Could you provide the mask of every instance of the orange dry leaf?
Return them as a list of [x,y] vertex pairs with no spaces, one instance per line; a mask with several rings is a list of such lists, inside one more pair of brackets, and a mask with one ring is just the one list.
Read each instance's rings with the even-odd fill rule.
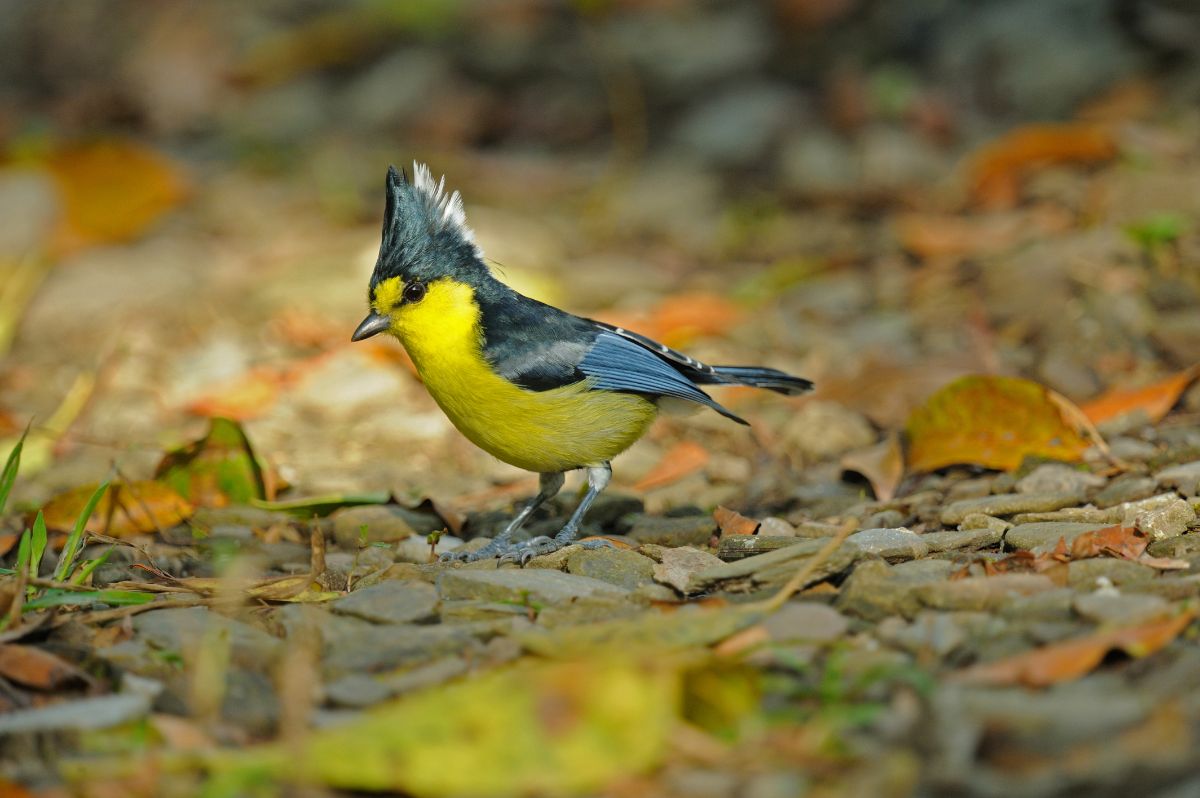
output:
[[697,292],[667,297],[645,312],[633,314],[617,313],[601,314],[601,320],[639,333],[673,347],[684,346],[698,337],[723,335],[741,319],[742,311],[740,307],[724,296],[710,293]]
[[1017,205],[1021,178],[1036,168],[1055,163],[1092,163],[1110,160],[1117,154],[1117,145],[1111,133],[1103,127],[1090,124],[1063,124],[1030,125],[1016,129],[984,147],[973,156],[970,169],[971,195],[977,204],[990,208],[1008,208]]
[[182,202],[187,193],[187,183],[178,167],[161,154],[128,140],[114,139],[64,147],[52,153],[45,163],[62,196],[64,211],[53,248],[59,255],[87,245],[128,241],[140,236],[164,214]]
[[1111,390],[1081,405],[1081,409],[1093,424],[1099,424],[1140,410],[1144,412],[1151,424],[1162,420],[1178,401],[1183,392],[1200,374],[1200,367],[1193,366],[1167,378],[1141,388]]
[[242,421],[260,416],[273,406],[283,388],[291,379],[287,372],[267,367],[253,369],[234,381],[191,403],[187,408],[189,413],[210,418],[221,417]]
[[1196,616],[1194,609],[1180,615],[1130,627],[1098,632],[996,661],[967,668],[956,675],[954,680],[972,684],[1005,685],[1022,685],[1030,687],[1043,687],[1081,677],[1096,668],[1110,651],[1118,649],[1133,657],[1142,657],[1153,653],[1168,644],[1184,631]]
[[954,381],[938,391],[910,415],[907,426],[909,442],[908,466],[911,471],[929,471],[957,464],[970,464],[1005,470],[1015,470],[1026,457],[1033,456],[1075,462],[1092,443],[1065,417],[1060,407],[1065,400],[1035,382],[1018,378],[987,376],[967,376]]
[[677,444],[665,453],[658,463],[640,480],[634,486],[634,490],[645,491],[668,485],[700,470],[708,463],[709,454],[701,445],[688,441],[684,441]]
[[714,511],[713,516],[722,535],[752,535],[756,533],[760,525],[759,521],[742,515],[735,511],[719,505]]
[[54,690],[69,683],[87,681],[87,677],[74,665],[47,651],[31,646],[11,644],[0,645],[0,675],[11,681],[33,688],[43,690]]
[[[174,490],[161,482],[148,481],[113,483],[98,504],[85,527],[87,531],[105,534],[115,537],[127,537],[162,530],[181,523],[192,515],[194,507]],[[97,485],[87,485],[59,495],[50,500],[43,509],[46,525],[50,530],[66,531],[73,528],[79,515],[96,489]]]
[[1071,544],[1070,555],[1072,559],[1082,559],[1105,555],[1123,559],[1136,560],[1144,553],[1150,541],[1133,527],[1119,524],[1079,535]]

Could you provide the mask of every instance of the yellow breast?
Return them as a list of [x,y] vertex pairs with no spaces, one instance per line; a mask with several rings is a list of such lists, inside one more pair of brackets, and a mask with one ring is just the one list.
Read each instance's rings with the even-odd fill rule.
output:
[[432,396],[462,435],[500,460],[530,471],[546,473],[593,465],[610,460],[640,438],[656,417],[656,404],[636,395],[590,390],[586,381],[547,391],[532,391],[520,388],[492,371],[482,354],[480,312],[469,286],[443,278],[430,284],[423,300],[392,314],[392,333],[402,341]]

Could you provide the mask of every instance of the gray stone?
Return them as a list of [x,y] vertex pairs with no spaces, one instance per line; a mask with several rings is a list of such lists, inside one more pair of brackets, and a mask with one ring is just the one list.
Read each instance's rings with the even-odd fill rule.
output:
[[580,548],[569,557],[566,563],[568,573],[592,578],[630,590],[653,581],[654,562],[649,558],[630,550],[615,548],[605,548],[591,549]]
[[1157,491],[1157,481],[1150,477],[1135,475],[1125,475],[1111,481],[1093,497],[1094,504],[1100,508],[1107,508],[1117,505],[1136,501],[1150,497]]
[[866,447],[876,442],[878,435],[865,416],[837,402],[812,400],[803,404],[780,431],[780,437],[784,445],[809,461],[817,461],[838,456],[852,450]]
[[1025,512],[1040,512],[1051,511],[1077,504],[1081,498],[1079,494],[1065,493],[1019,493],[988,496],[972,499],[966,499],[954,502],[944,509],[941,515],[942,524],[955,525],[961,522],[970,514],[981,513],[997,516],[1002,516]]
[[1056,589],[1014,598],[998,610],[999,616],[1015,620],[1050,622],[1067,622],[1074,618],[1072,604],[1077,593],[1069,588]]
[[879,528],[863,530],[850,535],[846,540],[846,544],[856,546],[865,554],[878,556],[890,561],[918,559],[928,554],[929,548],[921,536],[905,528],[892,529]]
[[[816,555],[828,542],[822,539],[802,539],[787,547],[728,563],[698,573],[694,576],[696,589],[721,589],[731,592],[746,592],[779,586],[794,576],[803,566],[806,560]],[[843,544],[815,567],[801,587],[805,587],[825,579],[850,567],[863,553],[858,546]]]
[[1114,625],[1134,625],[1162,616],[1170,609],[1170,604],[1165,600],[1157,596],[1144,594],[1123,594],[1089,593],[1075,598],[1073,605],[1076,612],[1086,619],[1099,624]]
[[786,85],[755,81],[730,87],[715,94],[683,117],[675,133],[678,143],[705,161],[725,166],[749,166],[762,160],[791,120],[798,116],[799,99],[795,91]]
[[1154,477],[1157,485],[1161,488],[1175,488],[1188,497],[1200,494],[1200,460],[1169,467],[1157,473]]
[[1072,588],[1079,590],[1095,590],[1098,586],[1098,580],[1103,578],[1113,585],[1120,586],[1129,585],[1147,581],[1155,578],[1157,571],[1149,566],[1127,560],[1108,557],[1097,557],[1070,561],[1068,565],[1068,582]]
[[780,157],[780,173],[782,181],[791,189],[805,195],[821,194],[830,192],[847,193],[856,190],[861,173],[856,156],[843,138],[820,126],[814,126],[788,138],[782,147]]
[[640,543],[651,543],[670,547],[687,546],[706,547],[718,530],[717,523],[708,515],[687,516],[676,518],[645,515],[636,515],[626,520],[631,524],[626,536]]
[[977,613],[953,613],[922,610],[909,623],[898,617],[887,618],[877,626],[877,633],[881,640],[919,656],[932,654],[937,657],[945,657],[965,643],[969,636],[964,616],[977,616]]
[[449,655],[469,657],[481,648],[480,637],[489,637],[510,626],[511,620],[492,622],[425,625],[397,625],[384,628],[365,622],[325,637],[322,626],[323,646],[322,670],[327,680],[335,680],[349,673],[379,672],[420,665]]
[[874,622],[890,615],[899,614],[910,618],[920,610],[920,604],[913,593],[919,586],[946,580],[956,566],[946,560],[918,560],[891,566],[878,559],[859,562],[843,584],[836,603],[842,611]]
[[379,542],[396,542],[414,535],[425,535],[443,528],[441,521],[431,513],[423,513],[395,505],[365,505],[339,509],[330,516],[335,541],[342,547],[352,549],[360,545]]
[[425,536],[414,536],[402,540],[396,545],[395,558],[398,562],[421,564],[436,562],[438,557],[443,553],[458,550],[463,544],[462,540],[451,535],[442,535],[432,549]]
[[91,731],[105,729],[135,721],[148,715],[152,705],[152,698],[145,695],[121,693],[112,695],[63,702],[35,708],[10,711],[0,715],[0,734],[16,734],[57,731]]
[[991,528],[970,528],[933,533],[928,533],[920,536],[921,541],[927,546],[929,551],[934,552],[957,550],[976,550],[997,544],[1004,538],[1004,531],[1009,525],[1002,521]]
[[453,601],[442,601],[439,606],[439,614],[443,623],[457,623],[483,621],[493,621],[506,618],[527,617],[531,609],[511,603],[492,602],[473,600],[455,600]]
[[827,605],[804,601],[790,601],[766,619],[763,624],[773,642],[828,642],[840,638],[848,630],[849,622],[841,613]]
[[397,581],[384,581],[372,586],[359,589],[331,603],[330,608],[335,612],[360,618],[377,623],[399,624],[424,621],[435,617],[438,598],[437,589],[425,582]]
[[417,117],[438,92],[450,80],[449,69],[444,57],[432,48],[426,49],[414,46],[399,50],[365,70],[338,95],[347,122],[356,127],[393,129],[397,125]]
[[450,569],[441,575],[437,582],[439,594],[446,600],[465,599],[549,605],[566,603],[583,599],[619,599],[629,595],[629,590],[592,578],[550,570],[506,569],[490,571],[477,571],[462,569]]
[[203,607],[188,608],[168,608],[146,612],[132,618],[135,636],[159,651],[183,654],[186,649],[198,645],[210,635],[219,635],[227,639],[233,662],[251,668],[265,668],[279,656],[283,649],[283,642],[253,626],[224,616]]
[[351,673],[336,680],[325,686],[325,693],[330,702],[340,707],[366,707],[405,693],[438,685],[464,674],[470,669],[466,660],[457,656],[448,656],[411,669],[392,674],[369,674]]
[[778,517],[770,516],[762,519],[756,534],[761,536],[776,537],[797,537],[797,528],[784,519]]
[[988,577],[971,577],[964,579],[920,585],[914,593],[922,605],[933,609],[982,611],[998,609],[1016,597],[1050,590],[1056,587],[1049,577],[1036,574],[1002,574]]
[[713,554],[690,547],[681,547],[672,549],[662,549],[659,553],[659,562],[654,566],[652,574],[655,581],[668,585],[684,595],[688,595],[692,590],[692,579],[693,575],[704,570],[720,566],[723,562]]
[[295,523],[295,519],[285,513],[267,510],[244,505],[236,505],[224,507],[198,507],[187,523],[194,529],[206,534],[211,534],[216,530],[241,527],[256,530],[265,530],[276,525],[288,526]]
[[1179,499],[1165,506],[1142,513],[1135,520],[1136,528],[1156,541],[1182,536],[1197,519],[1196,513],[1187,501]]
[[1149,544],[1147,551],[1152,557],[1182,558],[1200,554],[1200,533],[1189,533],[1178,537],[1154,541]]
[[1104,528],[1104,524],[1097,524],[1062,522],[1036,522],[1038,523],[1019,524],[1011,529],[1005,534],[1004,541],[1007,546],[1018,549],[1035,549],[1043,547],[1053,548],[1060,539],[1065,539],[1068,547],[1076,537],[1082,534]]
[[1104,486],[1106,482],[1104,477],[1063,464],[1040,464],[1016,483],[1016,492],[1027,494],[1075,494],[1082,495],[1089,490]]

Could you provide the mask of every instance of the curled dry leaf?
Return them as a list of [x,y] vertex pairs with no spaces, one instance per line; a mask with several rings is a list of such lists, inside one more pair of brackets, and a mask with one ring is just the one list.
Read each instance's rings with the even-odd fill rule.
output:
[[1110,390],[1079,406],[1083,413],[1096,425],[1139,411],[1144,412],[1150,423],[1159,423],[1175,405],[1184,391],[1200,376],[1200,367],[1193,366],[1169,377],[1141,388]]
[[1096,163],[1109,160],[1116,156],[1118,149],[1114,137],[1106,128],[1091,124],[1068,124],[1031,125],[1015,129],[977,151],[972,157],[970,167],[971,196],[976,204],[990,208],[1010,208],[1018,203],[1021,180],[1035,169],[1049,165],[1065,163]]
[[744,516],[733,510],[719,505],[714,511],[713,515],[722,535],[753,535],[758,531],[760,524],[758,520]]
[[0,674],[9,680],[25,686],[41,690],[54,690],[69,684],[86,682],[89,678],[76,666],[49,652],[32,646],[15,644],[0,645]]
[[1004,685],[1021,685],[1031,687],[1043,687],[1079,678],[1096,668],[1111,650],[1120,650],[1133,657],[1144,657],[1166,646],[1188,627],[1196,616],[1196,610],[1190,610],[1179,615],[1133,626],[1098,632],[992,662],[974,666],[959,672],[955,677],[956,681],[973,684]]
[[847,453],[841,460],[841,466],[843,470],[860,474],[868,480],[877,500],[884,502],[890,501],[895,495],[904,473],[904,458],[899,436],[895,433],[890,433],[885,439],[874,445]]
[[[136,481],[132,482],[114,482],[96,506],[85,527],[88,532],[100,533],[119,538],[163,530],[183,522],[193,514],[194,506],[168,485],[155,481]],[[70,531],[98,486],[93,484],[80,487],[54,497],[43,509],[45,521],[49,530]]]
[[908,421],[908,468],[913,471],[929,471],[957,464],[969,464],[1003,470],[1015,470],[1026,457],[1039,457],[1070,462],[1077,461],[1093,442],[1065,416],[1061,404],[1065,401],[1040,384],[1025,379],[993,376],[968,376],[956,380],[938,391],[912,413]]

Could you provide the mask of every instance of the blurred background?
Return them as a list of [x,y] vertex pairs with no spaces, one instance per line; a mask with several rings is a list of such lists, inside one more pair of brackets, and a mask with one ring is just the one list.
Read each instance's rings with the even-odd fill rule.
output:
[[[958,374],[981,371],[1029,376],[1077,400],[1170,373],[1200,360],[1200,232],[1200,9],[1190,0],[781,0],[759,2],[656,0],[195,1],[0,0],[0,437],[15,435],[32,418],[38,456],[27,455],[18,489],[28,502],[100,477],[114,463],[132,478],[147,476],[164,448],[198,436],[210,415],[237,417],[287,481],[304,493],[380,490],[463,499],[525,477],[462,441],[424,393],[395,341],[350,345],[378,245],[385,167],[423,161],[463,193],[469,220],[495,269],[518,289],[584,314],[622,322],[713,362],[761,362],[810,377],[819,385],[811,400],[725,393],[722,399],[757,423],[751,435],[712,414],[667,421],[617,464],[626,487],[655,474],[687,429],[703,450],[701,468],[648,497],[653,507],[786,497],[839,453],[873,444],[928,393]],[[790,479],[756,478],[764,461],[779,464]]]

